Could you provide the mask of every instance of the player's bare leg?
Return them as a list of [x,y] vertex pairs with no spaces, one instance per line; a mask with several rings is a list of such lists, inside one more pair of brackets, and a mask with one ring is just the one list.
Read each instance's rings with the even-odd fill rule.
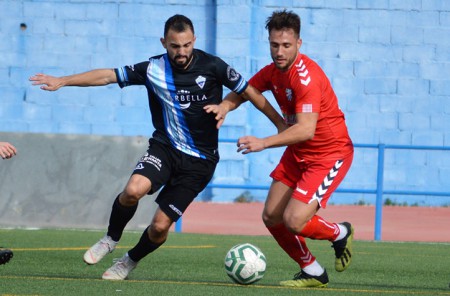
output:
[[264,224],[268,227],[274,226],[278,224],[283,223],[283,215],[287,205],[292,195],[293,189],[281,182],[274,180],[271,185],[269,191],[265,204],[262,217]]

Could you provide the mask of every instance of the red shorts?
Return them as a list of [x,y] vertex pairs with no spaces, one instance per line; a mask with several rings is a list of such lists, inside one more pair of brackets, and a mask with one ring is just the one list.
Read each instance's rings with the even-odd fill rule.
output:
[[350,168],[353,158],[353,153],[341,159],[330,159],[318,161],[312,161],[304,160],[298,161],[294,156],[291,149],[286,149],[278,165],[270,175],[273,179],[281,182],[294,189],[292,197],[305,203],[310,203],[316,199],[319,203],[320,207],[325,208],[328,201],[331,195],[342,181]]

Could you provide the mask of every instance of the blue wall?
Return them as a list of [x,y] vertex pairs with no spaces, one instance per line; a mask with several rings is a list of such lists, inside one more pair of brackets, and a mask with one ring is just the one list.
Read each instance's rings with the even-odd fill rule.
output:
[[[164,20],[176,13],[186,14],[193,20],[196,30],[198,48],[217,54],[231,64],[248,78],[270,60],[264,21],[274,9],[287,8],[299,13],[302,19],[303,52],[318,61],[328,75],[340,100],[341,109],[345,112],[351,136],[355,143],[450,146],[450,1],[428,0],[347,0],[343,1],[267,0],[177,0],[116,0],[14,1],[0,0],[0,132],[17,132],[114,135],[124,136],[150,135],[152,131],[145,90],[139,87],[120,90],[116,85],[94,88],[65,88],[53,93],[44,92],[30,85],[28,77],[38,72],[54,75],[66,75],[98,68],[111,68],[142,61],[153,55],[163,52],[159,39],[162,35]],[[385,187],[389,189],[428,191],[450,191],[450,156],[448,152],[410,151],[388,151],[386,158]],[[215,176],[215,183],[270,183],[268,175],[277,162],[282,150],[276,149],[244,157],[235,153],[235,143],[221,144],[222,159]],[[243,106],[229,116],[226,124],[221,131],[221,138],[236,138],[245,134],[264,136],[274,131],[269,122],[251,106]],[[342,188],[374,188],[376,184],[376,152],[369,149],[357,149],[353,167]],[[428,205],[450,205],[450,198],[390,196],[391,200]],[[214,189],[203,195],[205,199],[230,200],[241,194],[242,190]],[[373,202],[374,196],[337,194],[332,203]],[[264,199],[265,191],[251,191],[257,200]],[[22,22],[28,26],[26,30],[19,29]]]

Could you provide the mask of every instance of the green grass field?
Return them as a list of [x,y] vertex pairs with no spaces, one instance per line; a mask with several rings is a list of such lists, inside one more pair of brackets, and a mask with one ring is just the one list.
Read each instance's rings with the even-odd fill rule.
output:
[[[319,289],[310,289],[286,288],[277,285],[280,280],[290,279],[299,269],[282,251],[271,237],[261,236],[236,236],[171,233],[165,245],[141,261],[137,269],[132,272],[128,280],[119,282],[101,281],[101,275],[112,263],[113,258],[120,257],[138,240],[141,234],[136,232],[126,232],[118,248],[96,266],[88,266],[81,260],[85,250],[102,236],[103,232],[72,230],[9,230],[1,229],[0,234],[0,245],[10,248],[14,251],[14,257],[8,264],[0,266],[0,295],[75,295],[79,296],[90,295],[225,295],[410,295],[450,295],[450,244],[368,242],[358,241],[354,242],[354,260],[351,267],[343,273],[334,272],[334,253],[329,243],[321,241],[309,241],[310,249],[322,265],[327,269],[330,279],[329,288]],[[255,284],[247,286],[234,285],[224,272],[223,261],[226,253],[231,246],[245,242],[249,242],[261,248],[267,258],[267,269],[265,277]]]

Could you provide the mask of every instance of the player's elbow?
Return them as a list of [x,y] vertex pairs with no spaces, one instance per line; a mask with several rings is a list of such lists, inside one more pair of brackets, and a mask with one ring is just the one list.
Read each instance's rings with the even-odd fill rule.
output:
[[315,133],[316,129],[316,125],[314,124],[307,124],[303,126],[305,140],[310,140],[314,138]]
[[314,131],[308,131],[305,136],[306,136],[306,141],[311,140],[314,138],[314,133],[315,135]]
[[315,130],[315,129],[310,127],[298,125],[297,127],[298,131],[298,135],[297,133],[300,142],[302,142],[310,140],[314,138]]
[[101,69],[99,73],[99,84],[104,85],[112,84],[113,83],[117,83],[117,78],[114,69]]

